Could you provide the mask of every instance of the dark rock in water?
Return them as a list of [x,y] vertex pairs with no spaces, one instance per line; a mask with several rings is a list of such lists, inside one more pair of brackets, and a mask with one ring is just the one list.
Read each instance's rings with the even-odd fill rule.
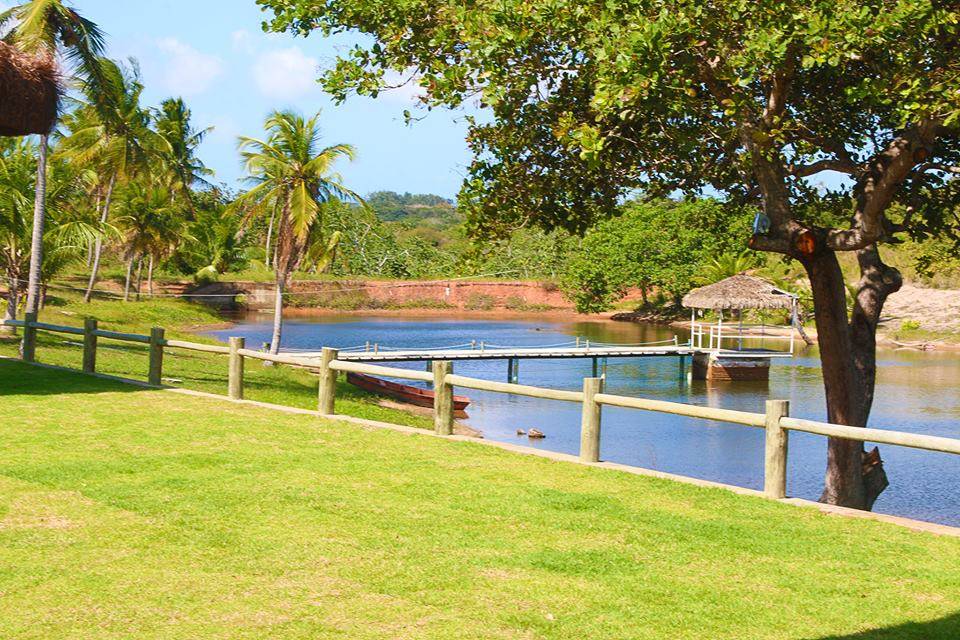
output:
[[526,435],[526,432],[522,429],[517,429],[516,431],[516,435],[521,436]]
[[530,429],[527,434],[529,438],[534,439],[542,439],[546,437],[544,433],[536,429]]

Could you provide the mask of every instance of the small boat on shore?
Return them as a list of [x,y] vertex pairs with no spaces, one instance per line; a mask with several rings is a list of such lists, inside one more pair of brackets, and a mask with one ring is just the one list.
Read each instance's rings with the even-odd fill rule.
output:
[[[390,381],[364,374],[354,373],[347,373],[347,381],[357,387],[377,394],[390,397],[402,402],[423,407],[433,407],[434,399],[434,394],[432,390]],[[463,414],[470,403],[470,399],[464,396],[453,395],[454,412]]]

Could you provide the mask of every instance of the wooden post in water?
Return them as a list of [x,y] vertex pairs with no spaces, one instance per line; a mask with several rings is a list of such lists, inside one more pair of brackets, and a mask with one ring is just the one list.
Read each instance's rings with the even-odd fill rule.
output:
[[95,373],[96,369],[96,365],[97,337],[96,332],[98,328],[98,321],[94,318],[86,318],[84,322],[83,351],[82,368],[85,373]]
[[149,347],[149,362],[148,381],[150,385],[160,386],[162,382],[162,375],[164,348],[165,331],[163,328],[155,327],[151,329]]
[[789,401],[781,400],[768,400],[766,404],[766,412],[765,427],[766,431],[765,452],[764,493],[768,498],[781,499],[786,497],[788,442],[788,431],[780,427],[780,418],[789,416]]
[[36,340],[37,330],[33,324],[37,322],[37,313],[34,312],[25,314],[25,321],[21,346],[21,359],[25,362],[35,362]]
[[244,393],[243,388],[244,366],[244,357],[238,352],[245,347],[245,339],[242,337],[230,337],[229,341],[230,355],[229,353],[228,384],[228,395],[231,400],[242,400]]
[[595,401],[595,396],[603,391],[603,380],[599,378],[584,378],[583,385],[584,398],[582,408],[580,455],[580,460],[586,462],[598,462],[600,458],[600,442],[602,406]]
[[332,348],[324,347],[321,353],[320,376],[319,385],[318,406],[319,412],[323,415],[334,415],[335,411],[335,399],[336,391],[337,371],[329,367],[330,363],[337,359],[338,355],[338,350]]
[[452,373],[452,363],[448,361],[433,361],[434,414],[435,432],[439,435],[452,435],[454,422],[453,387],[446,382],[446,376]]
[[515,384],[518,383],[519,375],[519,359],[509,358],[508,359],[507,382]]

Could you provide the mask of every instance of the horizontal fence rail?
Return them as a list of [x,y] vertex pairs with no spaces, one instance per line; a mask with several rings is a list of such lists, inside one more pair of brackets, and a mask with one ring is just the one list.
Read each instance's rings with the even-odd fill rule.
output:
[[600,404],[624,408],[644,410],[732,423],[756,427],[765,427],[765,414],[754,413],[664,401],[613,395],[601,393],[595,397],[595,401]]
[[83,327],[63,326],[38,322],[35,314],[27,314],[26,320],[0,320],[0,326],[22,328],[21,358],[31,363],[35,360],[36,333],[40,331],[83,336],[83,372],[95,373],[98,339],[107,339],[149,345],[148,381],[157,386],[161,384],[164,349],[174,348],[229,356],[228,371],[228,397],[238,401],[244,397],[244,362],[246,358],[309,369],[319,373],[318,408],[321,415],[335,415],[336,381],[339,372],[355,373],[432,383],[434,395],[434,425],[437,435],[453,434],[454,418],[453,391],[455,387],[582,404],[580,459],[586,462],[600,461],[601,419],[604,406],[665,413],[699,419],[738,424],[765,430],[764,493],[771,498],[780,499],[786,497],[786,475],[789,432],[795,431],[848,440],[906,447],[928,451],[960,455],[960,439],[880,429],[846,426],[789,417],[789,402],[769,399],[763,413],[757,413],[609,394],[604,392],[604,378],[584,378],[582,391],[564,390],[486,380],[453,374],[451,361],[432,361],[432,371],[420,371],[338,359],[339,350],[330,348],[299,357],[293,355],[273,354],[247,349],[243,338],[231,337],[227,346],[166,339],[162,328],[154,328],[149,335],[130,334],[99,329],[96,319],[86,318]]
[[446,377],[447,383],[457,387],[544,399],[573,402],[582,402],[585,396],[582,392],[552,389],[518,384],[497,382],[451,374]]
[[416,381],[433,382],[434,378],[433,374],[429,372],[391,367],[355,362],[335,360],[329,363],[329,367],[334,370],[350,373],[356,373],[379,376],[383,376]]
[[798,431],[825,436],[872,443],[902,446],[912,448],[960,455],[960,440],[951,438],[880,429],[855,427],[786,417],[780,421],[781,427],[788,430]]

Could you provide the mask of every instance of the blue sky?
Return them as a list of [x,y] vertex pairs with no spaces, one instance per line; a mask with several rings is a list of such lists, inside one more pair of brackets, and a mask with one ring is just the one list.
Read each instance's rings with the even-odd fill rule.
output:
[[216,127],[200,151],[201,158],[217,173],[216,180],[237,189],[242,174],[236,150],[237,135],[260,135],[264,117],[273,109],[290,107],[308,114],[321,109],[325,143],[347,142],[358,147],[358,159],[339,168],[347,184],[362,194],[381,189],[435,193],[452,198],[458,190],[470,158],[465,142],[464,111],[433,111],[409,127],[403,121],[403,110],[414,105],[414,88],[394,90],[375,100],[355,97],[336,107],[315,82],[322,69],[332,65],[335,55],[349,44],[348,39],[326,40],[317,35],[305,39],[262,32],[263,15],[253,0],[74,0],[74,8],[100,25],[107,34],[110,58],[138,58],[145,86],[145,102],[152,105],[169,96],[183,96],[193,112],[196,125]]

